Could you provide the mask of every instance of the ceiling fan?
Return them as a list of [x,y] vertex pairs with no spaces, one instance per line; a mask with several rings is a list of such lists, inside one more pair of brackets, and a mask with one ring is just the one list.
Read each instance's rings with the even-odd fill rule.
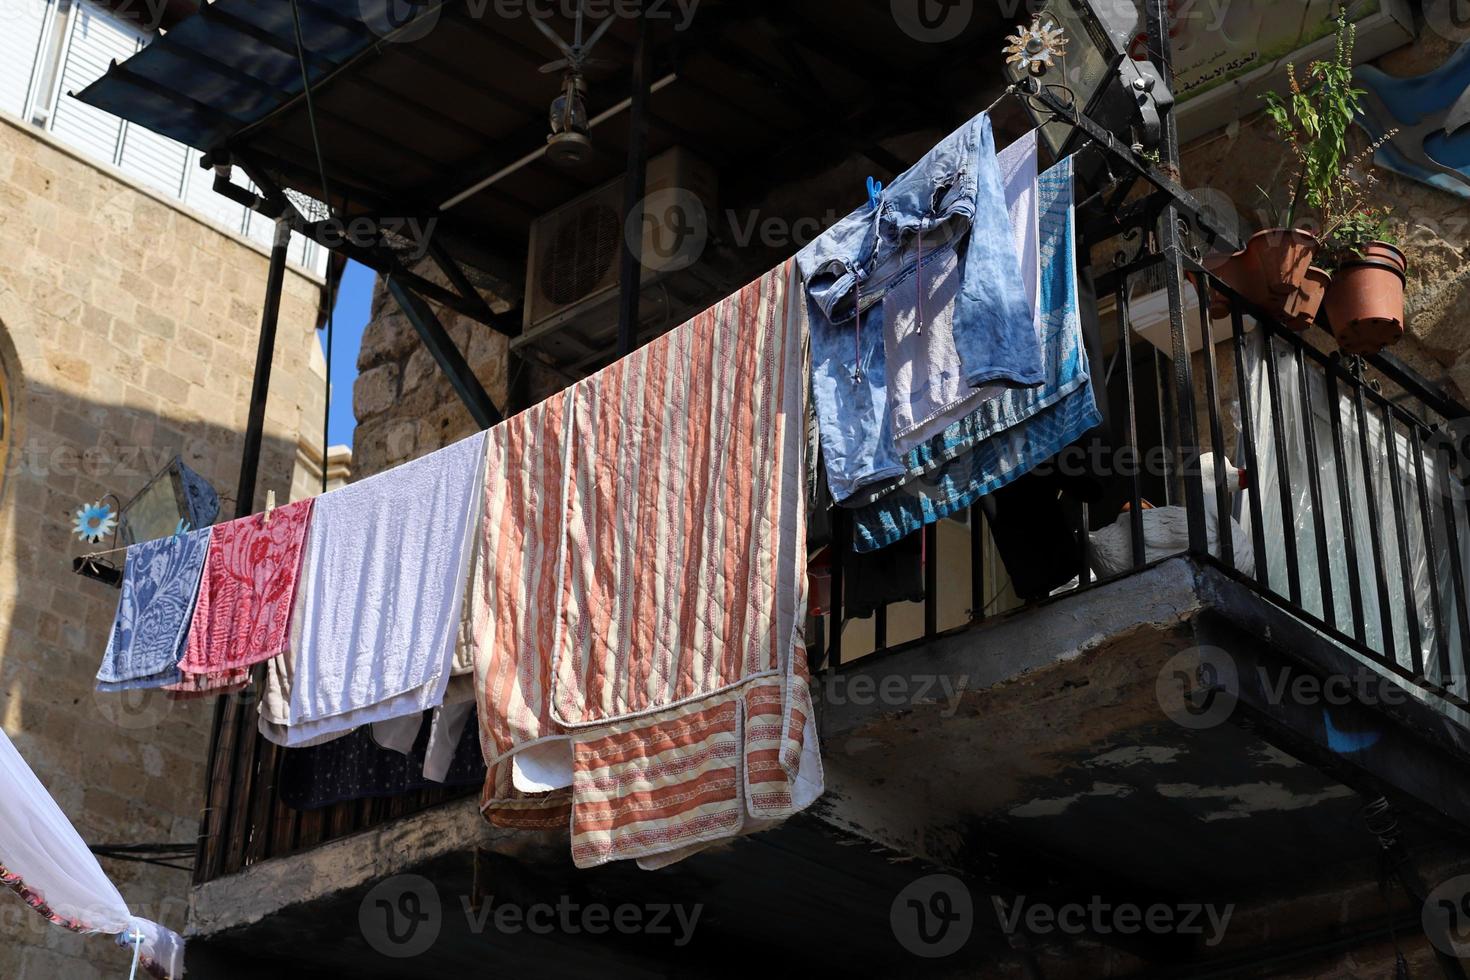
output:
[[564,166],[578,166],[590,158],[592,149],[586,105],[587,86],[585,68],[611,66],[611,62],[590,57],[591,50],[613,25],[615,18],[611,15],[603,19],[584,41],[585,0],[577,6],[573,40],[568,44],[542,19],[533,19],[536,28],[560,50],[563,56],[540,67],[540,73],[563,72],[562,91],[551,105],[547,155],[554,163]]

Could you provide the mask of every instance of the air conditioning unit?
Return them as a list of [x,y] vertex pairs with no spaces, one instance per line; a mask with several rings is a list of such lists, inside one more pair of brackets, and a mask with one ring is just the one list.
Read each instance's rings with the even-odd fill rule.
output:
[[[559,365],[576,365],[611,351],[616,333],[620,272],[625,239],[623,215],[625,182],[622,177],[539,218],[532,224],[529,244],[523,334],[512,342],[513,350],[532,346],[546,353]],[[663,281],[686,268],[688,255],[670,257],[670,220],[681,223],[671,231],[676,237],[701,221],[707,230],[713,215],[718,191],[715,170],[681,148],[674,148],[648,161],[646,199],[655,208],[643,225],[642,326],[652,330],[669,317],[675,305]]]

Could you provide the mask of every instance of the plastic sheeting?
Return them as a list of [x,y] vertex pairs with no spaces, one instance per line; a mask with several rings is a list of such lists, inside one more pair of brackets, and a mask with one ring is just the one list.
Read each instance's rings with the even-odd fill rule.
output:
[[[1463,639],[1458,628],[1445,502],[1456,524],[1462,569],[1470,577],[1470,535],[1464,486],[1447,473],[1433,442],[1422,438],[1422,462],[1427,500],[1421,498],[1413,440],[1401,421],[1386,427],[1382,410],[1367,398],[1362,426],[1347,384],[1337,384],[1343,448],[1340,460],[1335,447],[1329,386],[1322,371],[1309,363],[1306,375],[1308,398],[1304,398],[1294,349],[1284,341],[1274,341],[1285,460],[1278,457],[1264,332],[1258,330],[1247,340],[1246,365],[1256,463],[1249,483],[1260,494],[1266,548],[1265,585],[1290,599],[1287,541],[1295,543],[1302,607],[1350,636],[1354,634],[1350,555],[1355,555],[1367,646],[1408,670],[1421,666],[1428,680],[1465,697]],[[1309,476],[1308,423],[1315,440],[1332,614],[1328,621],[1319,564],[1316,512]],[[1438,627],[1447,631],[1452,676],[1446,679],[1438,650]],[[1346,531],[1338,465],[1345,467],[1351,535]],[[1293,524],[1287,529],[1280,487],[1287,485]],[[1382,567],[1382,591],[1372,537],[1375,513]],[[1392,463],[1397,464],[1399,515],[1397,520]],[[1411,616],[1420,636],[1417,649],[1411,645]],[[1242,496],[1239,507],[1247,527],[1251,516]],[[1436,621],[1431,573],[1441,606]],[[1431,527],[1426,534],[1423,504],[1428,506]],[[1408,575],[1402,557],[1401,542],[1407,545]]]

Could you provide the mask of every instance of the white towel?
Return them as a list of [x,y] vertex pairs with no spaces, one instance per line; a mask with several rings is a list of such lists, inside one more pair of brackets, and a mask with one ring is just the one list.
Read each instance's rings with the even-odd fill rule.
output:
[[430,455],[319,497],[315,506],[292,633],[289,717],[285,728],[261,725],[266,736],[286,746],[297,746],[366,724],[421,712],[443,703],[460,626],[461,608],[483,486],[485,455],[483,432]]
[[[885,317],[885,342],[892,386],[889,399],[894,406],[895,445],[904,453],[930,440],[975,411],[979,405],[1009,389],[1004,383],[971,388],[967,385],[953,338],[953,307],[960,284],[960,270],[954,245],[945,245],[925,258],[921,272],[894,286],[884,298],[885,309],[892,308],[893,315]],[[1038,219],[1037,215],[1038,133],[1035,129],[995,155],[1021,269],[1023,289],[1031,305],[1033,323],[1040,334],[1039,278],[1040,274]],[[923,371],[913,370],[919,364],[929,366]],[[920,396],[916,386],[927,385]],[[918,300],[920,287],[923,291],[922,305]]]

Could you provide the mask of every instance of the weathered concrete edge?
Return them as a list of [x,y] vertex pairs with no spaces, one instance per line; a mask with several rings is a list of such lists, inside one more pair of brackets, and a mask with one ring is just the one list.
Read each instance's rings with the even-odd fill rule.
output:
[[[334,895],[412,869],[441,856],[479,848],[512,854],[554,845],[547,835],[491,828],[480,815],[476,797],[417,814],[303,852],[264,861],[238,873],[198,886],[191,891],[188,935],[194,939],[248,926],[295,906]],[[880,676],[898,673],[964,676],[969,691],[984,689],[1029,672],[1076,658],[1118,632],[1145,624],[1174,625],[1192,616],[1200,607],[1192,564],[1180,557],[1131,576],[939,639],[922,647],[854,666],[851,670]],[[873,721],[874,707],[824,704],[823,736]]]
[[[1075,659],[1121,633],[1143,626],[1170,627],[1189,620],[1206,605],[1197,588],[1194,564],[1184,556],[1170,559],[1136,574],[1077,593],[1064,594],[1049,601],[897,653],[866,658],[843,671],[846,678],[867,675],[875,686],[893,675],[911,678],[939,676],[964,679],[964,691],[984,690],[1023,675]],[[816,695],[824,738],[852,732],[886,714],[901,714],[923,702],[917,701],[901,709],[869,702],[829,698],[822,678],[818,678]]]
[[492,828],[479,813],[477,796],[408,816],[376,828],[330,842],[310,850],[264,861],[240,872],[195,887],[190,895],[187,937],[198,938],[257,923],[292,906],[324,898],[407,870],[444,855],[480,848],[511,853],[546,844],[547,835]]

